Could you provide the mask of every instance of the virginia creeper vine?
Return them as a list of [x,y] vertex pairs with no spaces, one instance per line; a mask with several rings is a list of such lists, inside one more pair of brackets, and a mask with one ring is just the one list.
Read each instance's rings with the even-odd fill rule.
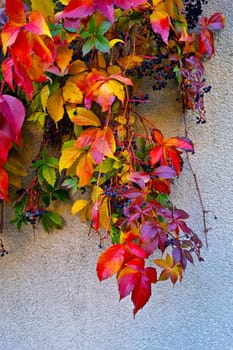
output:
[[[22,225],[30,223],[34,232],[40,221],[46,231],[62,228],[63,224],[62,218],[50,208],[54,200],[70,200],[73,194],[79,193],[79,197],[72,205],[72,214],[79,214],[81,220],[90,222],[91,228],[99,234],[101,248],[107,239],[112,244],[100,256],[97,263],[97,275],[101,281],[115,274],[121,299],[130,294],[134,307],[134,315],[146,304],[151,295],[151,285],[169,279],[174,284],[181,279],[188,263],[194,263],[194,255],[201,261],[200,251],[202,244],[196,233],[187,225],[188,213],[172,204],[169,196],[173,179],[181,174],[183,161],[182,154],[194,153],[194,145],[187,135],[165,138],[154,122],[139,113],[137,105],[150,102],[150,95],[166,87],[169,80],[176,80],[184,110],[190,109],[196,114],[198,123],[206,123],[204,96],[212,88],[206,83],[204,63],[214,55],[214,32],[224,28],[224,16],[216,11],[209,19],[202,15],[202,5],[207,1],[171,0],[107,0],[81,0],[39,1],[7,0],[1,2],[0,22],[1,30],[1,69],[2,85],[0,97],[0,200],[11,202],[14,208],[14,221],[20,230]],[[23,144],[27,142],[27,134],[22,132],[28,123],[44,131],[38,153],[32,160],[33,178],[27,186],[23,188],[20,177],[26,176],[25,169],[17,159]],[[150,79],[152,90],[147,93],[141,91],[141,83],[145,76]],[[205,209],[198,189],[203,212],[204,228],[206,234]],[[15,189],[16,194],[9,196],[9,186]],[[1,256],[7,253],[1,240]],[[154,259],[153,254],[161,251],[161,258]],[[0,225],[2,231],[3,220]]]

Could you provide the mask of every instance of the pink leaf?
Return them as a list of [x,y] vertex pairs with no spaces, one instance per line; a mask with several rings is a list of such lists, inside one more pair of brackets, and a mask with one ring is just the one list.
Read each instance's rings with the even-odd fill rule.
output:
[[9,124],[9,135],[6,135],[9,137],[15,142],[19,144],[20,142],[20,132],[24,121],[25,115],[25,110],[24,106],[20,100],[12,96],[8,95],[4,95],[0,96],[0,105],[1,113],[6,122]]

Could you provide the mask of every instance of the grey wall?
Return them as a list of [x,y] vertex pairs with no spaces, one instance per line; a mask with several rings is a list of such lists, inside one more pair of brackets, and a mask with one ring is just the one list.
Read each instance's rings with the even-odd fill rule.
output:
[[[154,287],[152,299],[137,316],[135,321],[132,316],[132,305],[129,299],[118,302],[117,288],[114,279],[99,284],[95,271],[95,263],[99,254],[98,240],[95,236],[87,237],[88,227],[80,222],[77,217],[71,217],[68,208],[63,208],[68,223],[63,231],[48,236],[40,228],[36,233],[35,241],[29,227],[19,233],[11,226],[6,227],[4,233],[4,241],[10,253],[7,257],[0,259],[0,350],[126,350],[130,349],[145,350],[233,350],[233,271],[233,240],[232,236],[233,218],[233,157],[232,153],[233,131],[232,123],[233,107],[232,84],[233,77],[232,66],[233,47],[232,34],[233,4],[231,0],[213,0],[207,8],[208,13],[219,10],[227,16],[227,28],[216,37],[216,56],[207,65],[208,80],[214,87],[206,100],[208,123],[202,126],[195,124],[195,117],[189,116],[189,134],[196,146],[196,153],[192,158],[192,164],[198,175],[201,189],[206,208],[212,211],[208,215],[208,225],[213,228],[209,233],[209,248],[202,251],[206,262],[188,268],[185,274],[183,283],[172,288],[167,282]],[[179,206],[191,213],[190,224],[203,238],[200,206],[193,187],[193,181],[186,165],[184,171],[174,188],[173,200]],[[150,107],[147,111],[167,136],[183,134],[182,119],[178,113],[175,98],[175,93],[172,89],[170,105],[166,105],[166,118],[174,121],[172,129],[165,128],[160,106],[151,113]],[[157,99],[162,101],[164,92]],[[213,213],[219,218],[214,219]],[[157,101],[155,97],[153,106]]]

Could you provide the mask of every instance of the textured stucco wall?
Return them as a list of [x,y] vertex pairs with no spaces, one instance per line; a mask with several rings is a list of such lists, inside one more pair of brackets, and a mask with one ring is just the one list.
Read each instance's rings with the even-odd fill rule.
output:
[[[151,300],[137,316],[135,321],[132,316],[132,305],[129,298],[118,303],[117,288],[114,279],[99,284],[95,272],[95,263],[99,253],[98,240],[95,236],[87,237],[88,228],[75,217],[70,216],[68,208],[64,208],[68,223],[63,231],[48,236],[41,229],[37,231],[35,242],[29,227],[19,233],[11,226],[6,227],[4,234],[4,241],[11,254],[0,260],[0,350],[133,350],[233,350],[233,240],[232,236],[233,218],[233,157],[232,153],[233,131],[232,123],[233,109],[232,83],[233,79],[233,42],[232,35],[233,5],[231,0],[215,0],[208,3],[207,14],[220,9],[227,17],[227,29],[218,35],[216,42],[216,56],[207,66],[208,81],[214,86],[206,101],[208,124],[201,126],[195,124],[195,119],[190,117],[189,134],[196,146],[196,153],[192,158],[192,164],[198,175],[206,208],[212,211],[208,216],[208,225],[213,228],[209,233],[209,248],[202,251],[206,262],[188,268],[182,285],[177,285],[173,288],[166,283],[155,286]],[[203,237],[202,232],[201,211],[189,171],[186,166],[178,184],[174,189],[174,202],[191,213],[190,224]],[[165,129],[159,106],[152,114],[150,107],[146,112],[155,119],[166,135],[183,134],[182,120],[177,111],[175,92],[171,91],[171,103],[165,106],[169,120],[174,120],[173,128]],[[158,99],[161,103],[164,96],[162,92]],[[219,218],[214,219],[213,212]],[[152,103],[156,104],[157,98]]]

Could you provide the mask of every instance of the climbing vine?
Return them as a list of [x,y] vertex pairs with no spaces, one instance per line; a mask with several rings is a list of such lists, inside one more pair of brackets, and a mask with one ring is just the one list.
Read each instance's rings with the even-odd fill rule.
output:
[[[62,0],[58,1],[46,0],[37,1],[8,0],[0,2],[1,48],[0,139],[0,200],[3,213],[3,201],[9,201],[14,207],[13,221],[20,230],[24,224],[31,224],[34,232],[40,222],[47,232],[63,227],[63,218],[51,209],[54,201],[70,200],[75,196],[71,209],[73,215],[79,214],[81,220],[89,223],[100,239],[100,249],[104,240],[112,244],[100,254],[97,264],[97,275],[101,281],[116,275],[120,299],[130,295],[134,306],[134,315],[146,304],[151,295],[151,285],[169,279],[174,285],[182,277],[188,263],[193,264],[195,255],[201,262],[201,241],[187,223],[188,213],[176,207],[170,200],[171,183],[182,172],[183,153],[194,153],[194,145],[187,135],[165,138],[155,124],[140,113],[137,106],[143,103],[149,103],[151,95],[166,87],[169,80],[175,80],[183,110],[193,110],[199,124],[206,121],[204,97],[211,89],[206,80],[204,63],[214,55],[214,32],[224,28],[224,16],[217,12],[209,18],[202,16],[202,5],[207,1],[171,0],[106,0]],[[32,175],[27,185],[23,187],[21,179],[28,174],[19,159],[25,143],[29,142],[25,128],[28,124],[42,131],[39,149],[32,161]],[[151,91],[144,93],[141,88],[141,83],[145,77],[151,82]],[[0,239],[2,256],[7,253]],[[154,252],[161,252],[161,258],[154,259]],[[3,215],[1,215],[1,231],[3,227]]]

